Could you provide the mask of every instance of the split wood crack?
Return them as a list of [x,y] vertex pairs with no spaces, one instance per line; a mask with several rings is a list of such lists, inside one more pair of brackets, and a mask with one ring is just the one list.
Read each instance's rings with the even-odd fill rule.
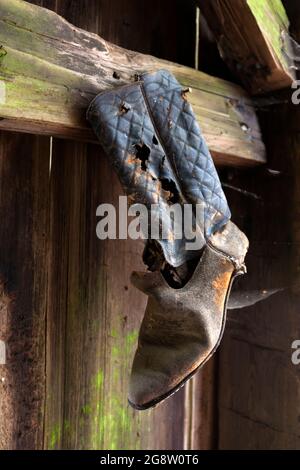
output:
[[[85,120],[85,111],[97,93],[134,81],[136,75],[165,68],[173,73],[185,89],[191,88],[194,92],[188,95],[216,165],[252,166],[266,162],[266,153],[256,113],[256,102],[240,86],[187,67],[119,47],[106,41],[97,35],[75,27],[54,12],[21,0],[0,0],[0,73],[1,94],[0,99],[0,129],[42,134],[91,142],[98,142]],[[283,37],[288,38],[288,21],[280,0],[276,9],[266,0],[261,0],[259,9],[257,2],[237,0],[237,6],[242,14],[237,16],[227,0],[221,3],[210,0],[197,0],[208,23],[214,32],[224,59],[250,92],[255,94],[290,86],[293,80],[293,67],[279,47]],[[228,24],[233,24],[243,19],[243,28],[228,28]],[[261,20],[261,10],[265,15],[266,21]],[[252,70],[250,83],[248,71]],[[229,48],[225,44],[235,45]]]
[[163,69],[171,71],[181,83],[184,89],[191,88],[193,92],[188,95],[216,164],[246,166],[265,162],[265,150],[255,110],[255,106],[246,91],[236,85],[196,70],[147,55],[127,50],[106,41],[95,34],[76,28],[52,11],[33,5],[21,0],[0,0],[0,44],[5,52],[0,58],[0,79],[5,89],[5,98],[0,104],[0,128],[10,130],[50,135],[93,142],[98,142],[85,119],[86,109],[95,95],[102,91],[133,81],[136,74]]

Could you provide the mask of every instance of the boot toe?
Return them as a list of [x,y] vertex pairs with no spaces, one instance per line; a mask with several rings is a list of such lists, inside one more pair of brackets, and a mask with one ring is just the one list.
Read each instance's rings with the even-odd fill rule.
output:
[[142,351],[138,350],[134,360],[130,379],[129,394],[128,400],[132,407],[140,410],[149,408],[155,405],[173,393],[191,377],[205,360],[212,348],[208,345],[200,347],[196,343],[188,347],[178,348],[145,347]]

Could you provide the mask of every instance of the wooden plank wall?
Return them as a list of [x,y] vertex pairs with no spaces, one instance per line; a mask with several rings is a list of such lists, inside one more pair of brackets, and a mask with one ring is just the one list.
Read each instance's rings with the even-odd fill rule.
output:
[[6,343],[7,365],[0,365],[0,449],[25,448],[41,448],[43,443],[43,424],[45,389],[45,332],[47,285],[47,265],[49,186],[49,138],[0,132],[0,236],[1,243],[0,258],[0,338]]
[[[257,196],[237,194],[227,191],[235,220],[246,232],[250,240],[250,249],[247,257],[248,275],[239,282],[245,289],[286,288],[260,304],[230,313],[219,355],[218,408],[219,435],[218,444],[221,449],[300,449],[300,431],[299,414],[300,410],[299,367],[292,363],[292,342],[300,338],[299,307],[299,243],[299,228],[295,224],[299,210],[299,174],[300,152],[299,129],[299,109],[290,105],[275,106],[261,117],[269,154],[268,169],[242,174],[236,172],[230,175],[230,184]],[[298,296],[294,289],[296,285]]]
[[[8,364],[0,367],[0,448],[106,448],[181,449],[185,446],[196,448],[246,449],[299,448],[299,368],[291,363],[291,342],[300,338],[299,315],[299,228],[297,218],[299,203],[299,107],[287,104],[261,110],[260,115],[268,151],[267,168],[240,171],[223,170],[222,181],[247,193],[226,189],[234,219],[250,238],[251,248],[247,260],[249,275],[239,281],[244,288],[281,287],[287,288],[258,306],[231,312],[218,358],[209,363],[190,385],[154,411],[138,413],[128,408],[126,398],[129,367],[135,346],[137,331],[145,306],[145,298],[128,285],[131,270],[141,267],[141,245],[128,241],[98,242],[95,236],[95,209],[102,202],[116,202],[121,188],[104,155],[97,146],[8,133],[0,134],[0,293],[0,338],[7,342]],[[138,0],[96,1],[38,0],[39,4],[54,9],[78,26],[97,32],[105,38],[125,47],[147,52],[193,66],[193,9],[184,1],[147,2],[141,10]],[[210,68],[203,52],[202,57],[208,73]]]
[[[300,368],[292,363],[292,342],[300,339],[299,308],[300,304],[299,271],[299,214],[300,200],[299,183],[300,161],[300,107],[291,103],[292,90],[287,90],[285,94],[278,97],[283,103],[261,109],[259,114],[264,138],[267,148],[268,163],[265,168],[242,172],[235,171],[223,176],[227,183],[249,193],[227,191],[234,218],[250,238],[250,250],[247,258],[248,276],[239,282],[245,288],[284,288],[279,292],[262,303],[249,308],[231,313],[219,355],[218,405],[219,423],[218,447],[222,449],[300,449],[300,390],[299,386]],[[285,4],[292,24],[294,37],[300,42],[300,3],[287,0]]]
[[[192,417],[184,408],[185,401],[183,389],[156,410],[141,413],[131,410],[127,404],[127,386],[130,363],[136,344],[138,328],[144,311],[146,298],[129,286],[129,276],[132,270],[141,268],[141,244],[129,241],[98,241],[95,236],[96,206],[102,202],[117,202],[121,188],[104,155],[98,146],[1,132],[0,156],[1,242],[0,270],[1,278],[1,337],[7,341],[8,363],[0,368],[0,448],[36,448],[63,449],[74,448],[181,449],[186,445],[201,447],[199,425],[205,430],[205,421],[198,424],[198,415]],[[182,0],[161,2],[157,0],[142,5],[136,0],[97,1],[37,0],[32,2],[55,10],[76,25],[101,34],[104,38],[128,48],[146,52],[193,66],[194,54],[194,8]],[[195,408],[201,408],[203,395],[197,389]],[[206,431],[203,447],[211,444]],[[192,440],[189,434],[192,429],[198,430]]]

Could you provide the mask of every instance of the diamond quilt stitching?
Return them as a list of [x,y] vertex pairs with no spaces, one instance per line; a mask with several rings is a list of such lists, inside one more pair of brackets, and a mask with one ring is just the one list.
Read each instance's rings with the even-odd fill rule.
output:
[[[98,95],[90,106],[87,116],[104,149],[108,153],[125,191],[135,203],[143,203],[149,206],[159,202],[156,215],[160,221],[167,225],[170,235],[167,240],[159,240],[166,259],[171,265],[178,266],[195,255],[194,252],[185,250],[186,239],[176,240],[172,234],[172,222],[167,210],[170,205],[167,193],[162,186],[161,181],[168,180],[174,183],[178,194],[179,202],[204,203],[198,227],[202,233],[202,246],[216,229],[225,224],[230,217],[230,212],[213,162],[190,105],[182,96],[182,88],[173,76],[164,70],[156,73],[143,76],[140,82]],[[145,169],[137,157],[136,145],[146,145],[150,150]]]

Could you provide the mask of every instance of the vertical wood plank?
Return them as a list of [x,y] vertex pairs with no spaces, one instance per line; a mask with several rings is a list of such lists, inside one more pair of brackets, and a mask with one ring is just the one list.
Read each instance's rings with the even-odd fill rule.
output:
[[[144,449],[179,449],[183,447],[184,400],[182,391],[156,409],[145,412],[136,412],[127,405],[128,380],[132,358],[136,345],[138,329],[144,313],[146,297],[129,285],[129,277],[132,270],[143,268],[141,261],[142,244],[132,241],[115,240],[100,242],[96,237],[96,207],[103,202],[109,202],[117,206],[122,189],[103,152],[96,146],[54,140],[52,159],[51,183],[50,274],[48,296],[47,325],[48,336],[47,349],[47,391],[45,448]],[[137,44],[137,49],[153,53],[161,47],[160,37],[165,37],[163,49],[166,59],[176,55],[176,30],[173,25],[167,26],[166,16],[172,11],[172,16],[178,15],[171,6],[156,1],[146,7],[135,0],[112,2],[85,1],[73,2],[57,0],[56,11],[78,26],[98,33],[110,40],[130,48]],[[141,21],[145,15],[147,22]]]
[[[217,356],[216,371],[216,397],[219,403],[215,418],[218,433],[216,445],[221,449],[258,449],[299,448],[299,426],[298,422],[299,408],[299,368],[291,363],[291,345],[293,340],[299,338],[298,306],[300,300],[289,288],[262,303],[243,310],[229,312],[225,333]],[[265,169],[241,171],[222,171],[221,180],[237,190],[225,188],[235,222],[246,232],[250,240],[250,250],[246,260],[249,274],[237,281],[242,289],[287,287],[299,282],[293,275],[298,264],[297,251],[299,244],[297,224],[299,201],[298,179],[299,167],[299,107],[278,105],[264,109],[260,114],[264,139],[267,143],[268,165]],[[208,73],[217,75],[225,70],[216,56],[207,26],[201,29],[200,43],[206,47],[199,51],[200,67]],[[299,10],[293,1],[285,0],[288,14],[291,10],[290,19],[297,21]],[[294,34],[300,28],[295,26]],[[287,101],[291,100],[288,92]]]
[[[143,269],[141,259],[142,245],[130,240],[100,242],[96,237],[96,207],[103,202],[118,205],[118,197],[122,190],[106,159],[99,155],[99,148],[71,142],[54,141],[51,177],[51,246],[47,325],[48,323],[47,403],[46,448],[103,448],[107,449],[134,448],[166,448],[181,447],[182,396],[167,402],[157,410],[142,413],[134,411],[127,404],[128,379],[139,327],[145,308],[146,297],[129,285],[130,272],[134,269]],[[176,430],[176,434],[166,432],[166,427]],[[101,185],[101,181],[110,183]]]
[[215,449],[217,445],[217,422],[216,407],[217,399],[216,386],[218,362],[215,355],[191,380],[185,390],[186,397],[185,402],[185,430],[184,434],[185,444],[185,449],[200,450],[206,450]]
[[247,257],[248,275],[240,281],[245,289],[285,287],[282,291],[260,304],[238,311],[231,312],[220,355],[219,392],[219,448],[224,449],[287,449],[300,448],[299,400],[300,396],[299,387],[300,369],[291,360],[293,340],[300,338],[299,310],[299,296],[293,292],[295,285],[299,285],[299,278],[295,277],[299,263],[296,255],[299,247],[299,231],[297,225],[297,213],[300,203],[298,178],[300,161],[299,118],[299,107],[289,104],[290,96],[288,92],[286,105],[281,104],[262,113],[261,119],[269,157],[267,169],[244,173],[231,174],[230,184],[255,194],[255,198],[228,191],[229,201],[233,210],[234,220],[244,229],[250,240],[250,251]]
[[45,385],[45,322],[47,282],[47,257],[49,174],[49,139],[40,137],[1,132],[0,137],[0,310],[0,338],[6,344],[6,364],[0,365],[0,449],[41,449],[43,445],[43,428]]
[[[218,358],[217,352],[209,361],[188,383],[185,388],[184,428],[184,448],[195,450],[208,450],[217,448],[217,425],[218,419],[216,406],[217,402]],[[195,41],[198,42],[194,45],[195,55],[195,67],[212,75],[220,76],[225,79],[228,72],[220,57],[215,43],[201,12],[200,13],[194,26],[195,30]]]

